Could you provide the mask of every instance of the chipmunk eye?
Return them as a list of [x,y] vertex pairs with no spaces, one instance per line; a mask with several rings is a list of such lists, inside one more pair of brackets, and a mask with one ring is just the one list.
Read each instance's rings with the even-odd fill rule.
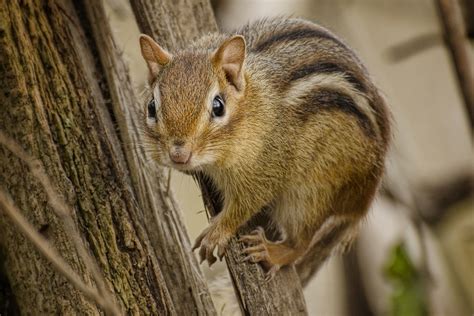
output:
[[147,106],[147,115],[149,119],[155,119],[156,121],[156,102],[154,98],[152,98],[149,102]]
[[215,117],[220,117],[224,115],[225,113],[225,108],[224,101],[220,95],[218,95],[213,99],[212,110],[212,116]]

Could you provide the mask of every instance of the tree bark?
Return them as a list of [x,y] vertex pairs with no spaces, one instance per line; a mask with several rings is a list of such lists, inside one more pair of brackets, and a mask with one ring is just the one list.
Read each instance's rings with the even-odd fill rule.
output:
[[[106,279],[106,287],[113,292],[124,313],[169,315],[186,314],[215,314],[208,293],[189,250],[189,244],[173,200],[169,195],[165,194],[160,169],[155,173],[143,166],[146,158],[138,149],[137,114],[128,105],[136,104],[128,79],[126,69],[121,62],[100,4],[95,1],[76,3],[72,1],[0,1],[0,105],[0,128],[43,164],[56,189],[74,209],[73,217],[89,250],[94,256]],[[15,227],[0,209],[0,247],[4,269],[21,314],[101,314],[100,310],[52,269],[50,265]],[[48,239],[86,283],[93,284],[90,270],[80,258],[62,222],[52,212],[43,189],[22,162],[5,148],[0,145],[0,187],[10,193],[14,201],[39,232]],[[97,44],[89,40],[91,32]],[[115,122],[121,132],[117,136]],[[88,15],[90,24],[84,21]]]
[[[242,246],[233,238],[230,243],[230,247],[226,255],[226,260],[242,311],[246,315],[293,315],[306,314],[306,307],[299,279],[293,267],[285,268],[279,271],[271,282],[265,282],[264,272],[258,264],[240,263]],[[217,25],[210,4],[208,0],[185,0],[181,1],[165,0],[156,1],[136,0],[130,0],[131,4],[141,31],[155,38],[164,47],[172,51],[183,47],[190,41],[209,32],[217,32]],[[206,207],[211,216],[216,215],[220,210],[218,199],[214,198],[218,193],[211,190],[212,186],[197,174],[196,176],[202,191]],[[250,230],[250,226],[242,228],[239,233]]]

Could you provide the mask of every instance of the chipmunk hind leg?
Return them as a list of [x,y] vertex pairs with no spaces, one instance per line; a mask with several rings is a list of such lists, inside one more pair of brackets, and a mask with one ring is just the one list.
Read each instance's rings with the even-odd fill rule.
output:
[[307,284],[311,278],[320,268],[325,261],[335,252],[342,252],[346,250],[355,238],[358,228],[358,221],[350,220],[342,216],[334,215],[325,220],[315,233],[304,254],[296,261],[295,266],[303,287]]
[[294,263],[303,285],[306,285],[312,276],[317,272],[324,261],[334,252],[343,252],[351,244],[358,229],[358,224],[354,223],[354,220],[350,220],[341,216],[331,216],[323,222],[312,236],[312,238],[305,239],[300,237],[295,244],[292,238],[285,237],[283,240],[275,241],[271,241],[266,238],[264,229],[260,227],[247,235],[241,236],[240,241],[246,243],[246,247],[243,251],[244,256],[243,261],[247,261],[256,263],[260,262],[267,271],[267,278],[271,279],[280,268]]

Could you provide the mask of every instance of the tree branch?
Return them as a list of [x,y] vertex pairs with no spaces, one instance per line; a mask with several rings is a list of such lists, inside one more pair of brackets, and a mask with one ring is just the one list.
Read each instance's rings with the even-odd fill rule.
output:
[[458,0],[436,0],[438,11],[442,24],[445,35],[445,39],[449,49],[457,74],[461,92],[464,99],[465,107],[470,124],[471,130],[474,128],[474,63],[470,46],[467,38],[466,29]]

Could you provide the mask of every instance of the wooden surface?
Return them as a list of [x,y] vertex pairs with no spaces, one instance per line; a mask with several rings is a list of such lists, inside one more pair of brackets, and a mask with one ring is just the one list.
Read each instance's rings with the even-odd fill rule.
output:
[[[114,46],[102,7],[95,1],[84,3],[77,1],[12,1],[0,0],[0,103],[0,128],[43,164],[56,189],[74,209],[73,217],[81,233],[81,237],[96,260],[106,279],[106,287],[113,292],[124,313],[134,315],[215,315],[204,282],[188,249],[189,244],[173,199],[164,193],[163,174],[142,168],[146,159],[136,145],[137,139],[136,115],[132,110],[135,103],[119,53]],[[21,314],[98,315],[103,312],[88,301],[46,261],[0,210],[0,260]],[[89,269],[79,257],[72,243],[70,234],[49,206],[43,189],[30,174],[27,167],[0,145],[0,186],[7,191],[25,216],[51,243],[86,283],[94,285]]]

